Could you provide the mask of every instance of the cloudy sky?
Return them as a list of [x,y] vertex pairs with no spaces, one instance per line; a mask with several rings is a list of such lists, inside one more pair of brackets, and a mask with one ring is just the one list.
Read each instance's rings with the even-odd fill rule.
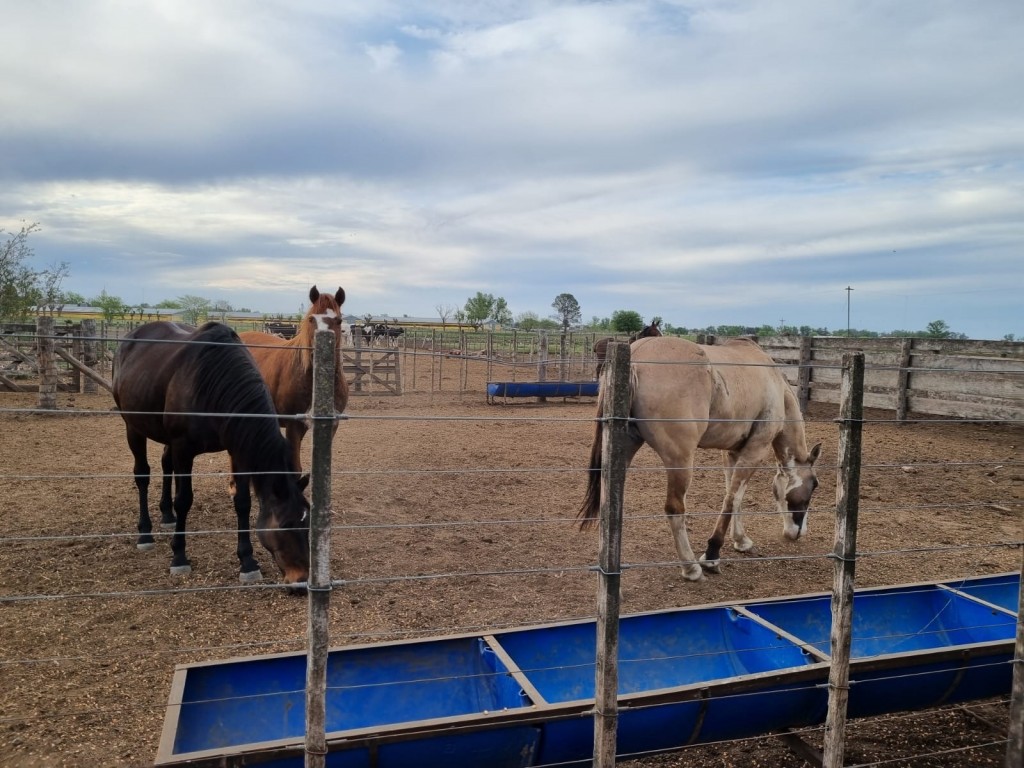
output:
[[268,312],[300,312],[310,285],[347,289],[349,313],[436,316],[438,306],[461,307],[477,290],[506,298],[511,312],[549,316],[557,294],[573,293],[586,321],[625,308],[681,326],[780,324],[846,329],[846,324],[871,330],[921,329],[936,319],[973,338],[1024,337],[1024,4],[1017,0],[722,0],[563,2],[332,0],[0,0],[0,228],[10,232],[31,221],[43,228],[30,239],[39,269],[65,260],[72,272],[64,287],[91,297],[104,289],[133,305],[191,294]]

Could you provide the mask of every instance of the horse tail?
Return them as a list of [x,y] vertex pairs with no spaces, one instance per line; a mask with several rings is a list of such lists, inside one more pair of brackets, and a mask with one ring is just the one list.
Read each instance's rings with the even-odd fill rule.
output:
[[[603,429],[604,425],[602,419],[598,418],[595,428],[595,432],[590,455],[590,463],[587,475],[587,485],[584,500],[577,514],[580,530],[586,530],[594,525],[598,516],[600,505]],[[597,410],[599,415],[603,412],[604,388],[599,391]]]
[[[601,478],[604,420],[600,417],[603,413],[606,393],[603,385],[599,391],[597,402],[597,411],[598,417],[595,427],[594,439],[591,448],[589,469],[587,475],[587,485],[584,500],[577,514],[577,518],[581,530],[587,530],[595,524],[599,514],[601,498]],[[637,373],[635,366],[630,366],[629,377],[629,411],[631,411],[638,385]],[[630,439],[638,443],[643,441],[631,428],[629,435]]]

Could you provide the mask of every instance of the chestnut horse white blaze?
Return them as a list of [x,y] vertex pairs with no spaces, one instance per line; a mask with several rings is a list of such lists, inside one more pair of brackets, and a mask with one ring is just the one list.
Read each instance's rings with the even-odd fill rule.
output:
[[[334,410],[339,413],[344,411],[348,398],[348,386],[344,374],[341,355],[343,326],[342,306],[345,300],[345,291],[340,286],[334,295],[319,292],[315,284],[309,291],[310,306],[292,339],[286,340],[276,335],[255,331],[239,333],[241,340],[250,350],[271,394],[276,412],[284,417],[307,413],[310,409],[313,397],[313,376],[312,351],[318,317],[336,334],[336,372],[334,394]],[[304,420],[282,419],[281,425],[292,448],[295,465],[301,473],[301,444],[309,426]],[[338,423],[334,422],[332,436],[336,432]]]
[[[643,338],[631,344],[630,401],[630,443],[627,447],[626,466],[645,442],[658,454],[667,472],[667,498],[665,507],[685,578],[696,581],[704,578],[704,571],[718,572],[721,547],[730,529],[735,550],[745,552],[755,546],[745,531],[741,507],[747,482],[771,452],[779,465],[772,485],[777,507],[782,516],[784,537],[796,541],[805,532],[810,499],[818,483],[812,467],[821,453],[821,442],[807,450],[804,424],[797,399],[773,360],[751,340],[739,339],[708,347],[673,337]],[[723,450],[727,488],[717,525],[699,562],[691,547],[685,525],[686,499],[697,448]],[[598,422],[592,449],[586,497],[578,515],[584,528],[597,518],[601,497],[600,471],[603,424]],[[605,390],[602,386],[597,409],[600,415]]]

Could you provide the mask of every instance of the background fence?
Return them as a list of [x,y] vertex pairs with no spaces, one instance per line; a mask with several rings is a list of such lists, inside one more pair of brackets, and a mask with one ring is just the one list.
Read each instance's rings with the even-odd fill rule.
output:
[[[1024,342],[901,338],[769,337],[757,341],[778,362],[797,391],[804,411],[808,402],[839,404],[841,358],[847,352],[865,353],[864,406],[890,410],[901,420],[912,414],[999,421],[1024,419]],[[624,342],[627,337],[590,333],[482,332],[408,328],[400,335],[366,341],[361,333],[354,333],[354,345],[343,349],[343,369],[355,396],[484,391],[487,382],[591,381],[596,378],[595,342],[602,337]],[[53,318],[43,317],[34,325],[8,325],[0,335],[0,391],[38,391],[39,367],[36,351],[42,347],[56,350],[43,358],[52,369],[50,390],[90,392],[110,374],[113,348],[126,329],[92,321],[75,324],[55,324]],[[700,337],[696,340],[722,344],[728,340]]]

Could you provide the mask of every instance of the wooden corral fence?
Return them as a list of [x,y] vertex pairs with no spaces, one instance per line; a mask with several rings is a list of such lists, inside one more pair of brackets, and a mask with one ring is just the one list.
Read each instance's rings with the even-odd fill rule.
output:
[[98,386],[110,390],[112,385],[104,375],[107,363],[106,340],[97,334],[96,321],[87,319],[75,324],[68,323],[56,324],[53,317],[40,317],[33,328],[16,327],[0,335],[0,390],[20,392],[38,392],[40,408],[56,408],[56,392],[95,393]]
[[1009,421],[1024,419],[1024,342],[905,338],[785,337],[759,338],[759,343],[778,363],[789,366],[784,369],[787,379],[797,388],[802,407],[809,402],[839,403],[842,359],[845,353],[863,352],[865,357],[864,407],[894,410],[899,420],[905,420],[909,413],[947,417]]

